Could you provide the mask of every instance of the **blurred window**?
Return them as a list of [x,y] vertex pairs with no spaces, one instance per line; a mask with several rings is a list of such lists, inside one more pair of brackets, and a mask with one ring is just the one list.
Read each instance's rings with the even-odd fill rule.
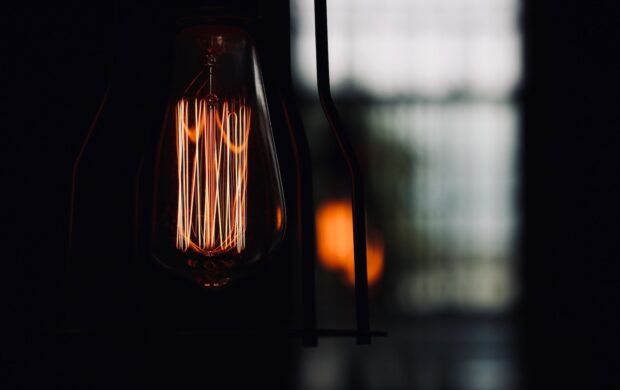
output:
[[[328,4],[330,60],[332,90],[339,105],[355,106],[367,128],[362,147],[368,150],[365,163],[370,197],[378,207],[379,225],[384,237],[386,256],[386,278],[392,275],[394,300],[403,312],[445,309],[496,312],[509,308],[517,293],[515,278],[515,240],[518,228],[517,192],[518,188],[517,155],[519,143],[518,108],[513,97],[521,76],[521,40],[518,22],[519,6],[516,0],[330,0]],[[293,0],[293,64],[298,86],[308,97],[316,93],[313,0]],[[402,152],[409,158],[395,161]]]

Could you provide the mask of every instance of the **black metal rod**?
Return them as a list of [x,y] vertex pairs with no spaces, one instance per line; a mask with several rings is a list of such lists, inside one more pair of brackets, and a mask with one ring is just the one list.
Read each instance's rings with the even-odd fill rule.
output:
[[319,96],[322,107],[348,168],[351,181],[351,191],[353,219],[355,282],[356,318],[358,334],[357,339],[358,344],[370,344],[370,333],[368,299],[368,284],[367,277],[365,209],[363,176],[353,149],[345,134],[341,120],[331,95],[329,77],[328,38],[326,0],[315,0],[315,27],[317,74],[317,80]]
[[[262,337],[268,336],[273,337],[289,337],[293,338],[300,337],[304,338],[308,336],[308,331],[304,329],[283,329],[279,328],[241,329],[221,329],[195,330],[160,331],[152,329],[146,331],[142,330],[128,329],[123,330],[113,329],[77,329],[64,329],[58,332],[54,333],[45,334],[45,336],[53,337],[72,336],[90,336],[95,335],[100,337],[127,336],[134,338],[146,335],[151,335],[155,336],[159,339],[188,336],[194,337],[193,341],[197,342],[213,337],[237,337],[241,336]],[[338,338],[345,337],[359,337],[360,333],[354,329],[319,328],[311,331],[313,337],[327,338],[332,337]],[[369,334],[374,337],[386,337],[388,334],[384,331],[370,331]]]
[[[294,98],[291,70],[290,31],[290,0],[284,0],[271,5],[281,13],[282,32],[287,33],[278,35],[281,45],[278,51],[287,61],[281,64],[279,79],[281,102],[284,117],[289,133],[296,176],[295,177],[295,226],[290,226],[294,229],[296,257],[299,261],[301,312],[302,340],[303,346],[318,346],[316,311],[316,289],[315,276],[316,246],[314,216],[312,164],[309,144],[304,129],[302,119]],[[261,2],[261,7],[265,5]]]
[[316,329],[316,308],[315,267],[316,251],[314,217],[312,173],[312,169],[309,145],[305,134],[300,116],[293,103],[286,103],[294,101],[290,88],[285,87],[283,93],[283,109],[292,140],[296,169],[296,182],[297,222],[296,229],[301,271],[302,326],[304,331],[303,340],[304,346],[318,346],[318,340]]

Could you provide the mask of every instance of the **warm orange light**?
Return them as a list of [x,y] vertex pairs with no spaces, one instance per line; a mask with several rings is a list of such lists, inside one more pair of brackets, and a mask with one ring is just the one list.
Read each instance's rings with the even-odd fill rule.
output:
[[283,219],[282,213],[282,209],[281,207],[277,207],[276,214],[276,229],[278,230],[282,229]]
[[239,253],[245,248],[247,176],[247,143],[250,130],[251,116],[251,109],[242,101],[229,102],[225,100],[219,105],[202,98],[196,98],[191,101],[184,99],[177,101],[176,114],[178,187],[177,228],[176,247],[185,252],[189,247],[200,253],[211,255],[233,250]]
[[[344,272],[347,282],[353,286],[355,280],[354,273],[354,255],[353,234],[352,211],[350,201],[346,200],[326,202],[318,208],[316,213],[317,247],[318,256],[321,263],[327,270]],[[377,233],[368,228],[367,241],[367,272],[369,285],[375,284],[382,277],[384,265],[384,248],[383,241]]]
[[287,216],[266,91],[256,47],[248,34],[242,28],[193,24],[179,31],[176,38],[174,72],[171,79],[169,104],[159,133],[156,152],[153,156],[153,202],[151,224],[150,250],[154,260],[171,270],[179,272],[200,286],[209,288],[225,286],[251,273],[275,255],[284,237]]

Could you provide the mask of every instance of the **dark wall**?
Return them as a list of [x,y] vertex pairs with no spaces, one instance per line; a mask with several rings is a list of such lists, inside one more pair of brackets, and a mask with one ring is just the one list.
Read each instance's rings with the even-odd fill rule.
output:
[[10,325],[23,329],[52,327],[63,280],[67,245],[69,193],[72,165],[86,131],[99,105],[110,75],[112,46],[115,39],[113,6],[87,2],[76,6],[13,4],[2,12],[3,26],[9,30],[3,34],[2,78],[3,82],[2,105],[4,118],[2,138],[4,170],[8,177],[4,181],[7,195],[3,234],[5,245],[3,284],[12,303],[10,315],[6,316]]
[[525,341],[529,388],[616,388],[620,382],[620,361],[617,356],[620,316],[619,208],[620,188],[618,177],[620,136],[618,118],[619,68],[620,8],[616,2],[606,1],[526,1],[526,90],[524,95],[525,231]]

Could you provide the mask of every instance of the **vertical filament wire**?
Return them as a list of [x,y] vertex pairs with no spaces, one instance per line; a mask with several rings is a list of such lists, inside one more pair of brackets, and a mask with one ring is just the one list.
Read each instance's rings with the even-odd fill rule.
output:
[[190,249],[206,255],[214,255],[233,250],[240,253],[245,247],[248,159],[247,145],[251,120],[251,108],[246,105],[244,100],[234,101],[225,100],[220,104],[214,104],[203,98],[195,98],[191,102],[187,99],[178,100],[176,107],[177,164],[178,184],[177,233],[176,246],[179,250],[186,251]]

